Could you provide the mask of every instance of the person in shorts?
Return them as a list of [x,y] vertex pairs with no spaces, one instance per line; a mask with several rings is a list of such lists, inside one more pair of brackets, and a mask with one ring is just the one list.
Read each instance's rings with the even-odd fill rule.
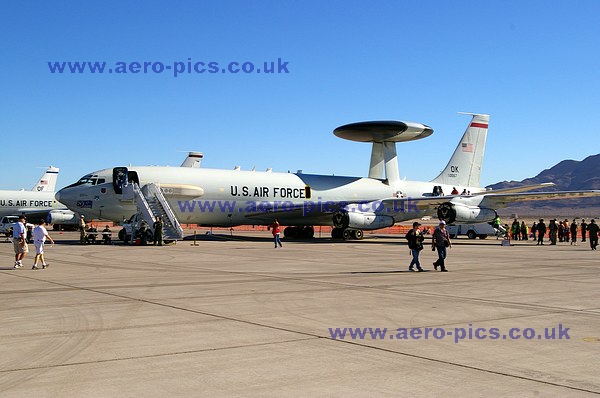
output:
[[14,269],[20,268],[23,266],[22,261],[26,256],[28,252],[28,248],[26,236],[25,218],[24,214],[18,217],[18,222],[14,224],[13,231],[13,245],[15,253],[15,262]]
[[49,264],[45,262],[44,254],[44,245],[47,238],[53,245],[54,243],[53,239],[49,236],[47,231],[45,227],[45,220],[41,218],[39,225],[33,229],[33,238],[36,251],[34,262],[32,269],[38,269],[38,262],[41,258],[42,265],[42,269],[48,268]]

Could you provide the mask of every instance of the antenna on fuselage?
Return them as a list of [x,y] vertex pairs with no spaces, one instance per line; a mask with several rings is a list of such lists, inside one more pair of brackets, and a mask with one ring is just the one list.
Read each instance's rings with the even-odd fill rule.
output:
[[372,142],[372,148],[369,173],[369,178],[383,179],[385,170],[385,177],[390,185],[400,182],[396,146],[396,142],[404,142],[416,140],[428,137],[433,133],[433,129],[428,126],[419,123],[396,121],[368,121],[364,122],[353,123],[341,126],[334,130],[334,134],[338,137],[352,141],[363,142]]

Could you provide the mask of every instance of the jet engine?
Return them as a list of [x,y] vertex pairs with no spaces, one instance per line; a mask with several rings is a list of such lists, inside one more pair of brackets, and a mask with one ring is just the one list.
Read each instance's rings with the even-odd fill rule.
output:
[[475,223],[488,222],[492,221],[498,216],[494,209],[478,207],[479,206],[470,206],[448,202],[446,202],[439,206],[437,211],[437,215],[440,220],[443,220],[450,224],[455,222],[462,223]]
[[47,224],[62,224],[60,225],[69,224],[77,224],[78,221],[77,216],[75,213],[69,210],[53,210],[48,213],[47,220]]
[[389,227],[394,225],[395,221],[393,217],[384,215],[378,215],[374,213],[356,212],[336,212],[333,216],[333,223],[336,228],[349,228],[367,230],[374,230]]

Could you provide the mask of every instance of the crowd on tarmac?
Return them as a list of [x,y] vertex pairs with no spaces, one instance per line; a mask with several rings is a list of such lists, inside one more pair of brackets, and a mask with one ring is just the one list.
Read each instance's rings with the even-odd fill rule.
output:
[[[501,225],[500,218],[496,217],[492,223],[498,234],[503,234],[505,239],[509,240],[526,241],[531,239],[539,245],[543,245],[547,234],[549,245],[555,245],[559,242],[571,243],[569,245],[577,245],[577,239],[581,235],[581,242],[589,241],[591,250],[597,250],[598,243],[599,227],[594,218],[588,224],[583,218],[579,224],[575,218],[570,224],[567,218],[562,222],[552,218],[548,226],[545,223],[543,218],[529,226],[524,222],[515,218],[511,226],[507,224]],[[432,250],[438,252],[438,260],[433,263],[435,271],[439,267],[441,272],[447,272],[445,261],[448,248],[452,247],[452,243],[444,221],[440,221],[439,226],[432,232],[431,244]],[[424,271],[419,260],[419,255],[424,246],[426,231],[420,229],[421,223],[414,222],[413,227],[406,235],[412,259],[409,265],[409,271],[415,271],[420,272]]]
[[[587,242],[589,239],[590,248],[597,251],[599,227],[594,218],[588,224],[583,218],[579,224],[575,218],[570,223],[567,218],[563,221],[552,218],[547,226],[543,218],[532,223],[531,227],[527,226],[523,220],[519,223],[518,219],[514,219],[513,224],[509,227],[505,224],[506,233],[505,237],[514,241],[529,240],[529,238],[537,242],[537,245],[544,245],[544,240],[547,234],[547,242],[551,245],[555,245],[559,242],[571,243],[569,245],[577,245],[578,236],[581,236],[581,242]],[[495,220],[495,224],[498,224]]]
[[[531,239],[539,245],[544,245],[546,234],[549,245],[556,245],[558,241],[577,245],[577,240],[580,235],[582,243],[588,241],[592,250],[597,250],[598,242],[599,227],[594,218],[588,224],[583,218],[579,224],[575,218],[570,224],[567,218],[563,222],[555,219],[550,220],[547,226],[542,218],[530,226],[515,218],[510,228],[506,223],[503,227],[498,216],[492,223],[493,227],[508,240],[525,241]],[[453,247],[445,221],[441,220],[433,232],[428,228],[421,229],[420,222],[414,222],[412,228],[406,235],[412,259],[409,266],[409,271],[424,272],[420,263],[419,256],[424,247],[425,235],[431,234],[431,251],[437,251],[438,259],[433,263],[434,269],[443,272],[447,272],[445,261],[447,254],[447,249]],[[36,251],[34,262],[32,269],[39,269],[38,264],[41,259],[42,270],[48,267],[44,257],[44,246],[46,239],[54,244],[45,227],[45,220],[41,219],[35,228],[26,222],[26,217],[22,214],[13,228],[13,243],[15,254],[15,269],[23,267],[23,260],[29,251],[28,243],[34,243]],[[80,238],[80,244],[86,244],[95,243],[99,233],[93,224],[87,226],[83,214],[79,222]],[[162,246],[163,240],[162,234],[163,226],[161,218],[157,217],[153,225],[154,234],[150,237],[155,245]],[[273,235],[275,248],[282,247],[280,237],[281,229],[278,220],[274,221],[269,227]],[[141,245],[146,245],[148,241],[148,225],[144,220],[138,232]],[[102,240],[104,244],[111,244],[112,233],[108,225],[102,230]]]

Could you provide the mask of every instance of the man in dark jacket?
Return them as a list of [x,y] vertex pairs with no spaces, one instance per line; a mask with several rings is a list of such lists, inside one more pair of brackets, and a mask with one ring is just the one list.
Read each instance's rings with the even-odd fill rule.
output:
[[452,246],[450,239],[449,234],[446,228],[446,221],[441,220],[438,227],[434,231],[432,237],[432,249],[438,251],[438,260],[432,264],[437,271],[438,265],[441,272],[447,272],[445,265],[445,260],[447,252],[447,248]]
[[543,219],[540,219],[536,226],[538,234],[537,245],[544,245],[543,240],[546,233],[546,226]]
[[582,237],[582,242],[586,242],[587,227],[588,225],[585,221],[585,219],[582,219],[582,221],[580,225],[581,229]]
[[153,225],[154,232],[153,235],[154,240],[153,245],[163,246],[163,225],[161,217],[159,216],[160,217],[156,217],[156,220]]
[[577,234],[578,226],[575,219],[574,218],[570,226],[571,238],[571,245],[577,245]]
[[419,256],[420,252],[423,248],[424,237],[422,233],[418,228],[422,225],[417,222],[413,222],[413,228],[406,234],[406,238],[408,241],[408,245],[412,255],[412,260],[409,266],[409,271],[414,271],[415,264],[419,273],[423,271],[419,261]]
[[590,246],[592,250],[597,250],[598,242],[598,236],[599,228],[594,219],[592,219],[587,227],[587,230],[589,233]]

